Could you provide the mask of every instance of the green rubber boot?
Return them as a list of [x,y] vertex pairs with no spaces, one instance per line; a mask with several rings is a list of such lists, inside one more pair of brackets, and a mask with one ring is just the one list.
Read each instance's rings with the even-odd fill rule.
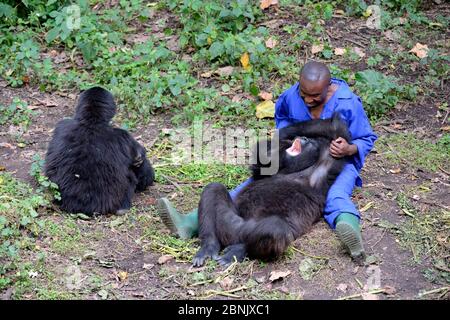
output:
[[185,239],[189,239],[197,235],[198,231],[198,210],[196,209],[186,214],[181,214],[175,209],[167,198],[159,198],[157,202],[158,211],[163,222],[172,232],[177,234],[180,238]]
[[336,219],[336,232],[339,238],[349,251],[351,256],[356,262],[361,264],[364,263],[365,257],[365,253],[362,239],[360,230],[360,226],[358,217],[350,213],[344,212],[339,215]]

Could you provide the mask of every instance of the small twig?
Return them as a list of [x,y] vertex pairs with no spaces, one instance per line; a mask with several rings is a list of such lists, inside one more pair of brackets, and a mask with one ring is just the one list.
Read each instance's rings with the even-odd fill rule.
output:
[[362,48],[366,48],[367,46],[367,44],[363,44],[356,41],[352,39],[348,39],[346,38],[345,40],[352,43],[357,45],[358,46]]
[[384,237],[387,231],[386,227],[383,231],[381,236],[380,239],[375,242],[376,243],[371,246],[373,249]]
[[400,131],[393,129],[390,128],[386,126],[380,126],[381,128],[388,132],[397,134],[401,132]]
[[411,213],[406,209],[403,208],[401,209],[403,213],[412,218],[415,218],[415,215]]
[[436,206],[440,208],[445,210],[449,210],[450,208],[440,204],[436,202],[426,201],[428,200],[423,199],[417,200],[412,197],[409,196],[410,199],[421,202],[422,203],[432,206]]
[[293,250],[298,252],[306,256],[317,259],[330,260],[330,258],[329,257],[321,256],[315,256],[307,253],[295,247],[292,247]]
[[354,277],[356,278],[354,278],[357,283],[360,287],[362,290],[364,288],[363,284],[361,282],[358,278]]
[[450,176],[450,173],[442,168],[443,167],[439,166],[438,167],[441,171],[449,176]]
[[[361,294],[356,294],[340,298],[336,299],[339,300],[346,300],[356,298],[361,296],[365,293],[359,293]],[[385,293],[385,289],[376,289],[366,292],[366,293],[371,294]]]
[[232,293],[239,291],[246,290],[249,288],[245,286],[242,286],[237,288],[225,291],[212,290],[208,291],[207,290],[207,295],[202,297],[203,298],[207,298],[211,297],[215,295],[221,295],[234,298],[241,298],[240,296],[236,295],[235,295]]
[[445,115],[443,120],[441,124],[444,124],[447,119],[448,116],[450,112],[450,108],[448,111],[447,109],[446,115]]
[[443,267],[435,265],[434,266],[435,268],[441,271],[447,272],[450,273],[450,269],[448,268]]
[[160,177],[161,176],[173,185],[180,191],[182,191],[182,189],[177,182],[174,181],[169,178],[165,175],[160,173]]
[[436,289],[424,292],[419,294],[419,297],[423,297],[423,296],[431,294],[436,293],[443,291],[447,291],[445,293],[449,291],[450,290],[450,286],[445,286],[447,287],[443,287]]

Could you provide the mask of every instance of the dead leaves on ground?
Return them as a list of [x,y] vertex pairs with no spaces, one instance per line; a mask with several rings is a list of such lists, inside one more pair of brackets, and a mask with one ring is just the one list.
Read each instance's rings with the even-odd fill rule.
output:
[[278,0],[260,0],[260,7],[263,11],[264,10],[270,7],[271,6],[279,5],[278,4]]
[[213,71],[209,71],[201,74],[200,76],[204,78],[209,78],[213,75],[217,75],[222,77],[226,77],[231,76],[235,69],[235,68],[231,66],[227,66],[225,67],[219,68]]
[[269,118],[273,118],[274,116],[275,109],[275,105],[273,101],[269,100],[267,100],[261,103],[256,106],[256,116],[258,119]]
[[422,59],[428,56],[428,53],[429,49],[427,45],[423,45],[420,43],[416,43],[416,45],[408,52],[413,53],[418,57]]
[[290,275],[291,275],[291,271],[287,270],[288,271],[284,271],[274,270],[276,271],[272,271],[270,274],[269,280],[272,282],[283,279]]
[[268,37],[270,38],[265,41],[265,43],[266,47],[272,49],[276,46],[278,42],[276,41],[278,40],[276,40],[271,37]]
[[250,62],[250,58],[248,53],[246,52],[241,56],[240,61],[242,66],[246,71],[250,69],[251,67]]

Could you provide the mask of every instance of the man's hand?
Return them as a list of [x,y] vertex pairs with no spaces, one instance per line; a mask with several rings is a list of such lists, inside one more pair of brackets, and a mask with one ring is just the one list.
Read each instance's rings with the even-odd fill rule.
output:
[[344,138],[340,137],[335,140],[332,141],[330,147],[330,153],[333,157],[337,158],[341,158],[346,156],[350,156],[356,153],[357,151],[357,146],[353,144],[349,144]]

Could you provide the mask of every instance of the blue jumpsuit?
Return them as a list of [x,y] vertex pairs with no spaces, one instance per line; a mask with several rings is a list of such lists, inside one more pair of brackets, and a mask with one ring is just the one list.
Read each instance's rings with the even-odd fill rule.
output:
[[[355,185],[361,188],[362,182],[359,173],[363,166],[365,158],[372,148],[378,136],[373,131],[362,105],[361,99],[351,91],[347,83],[343,80],[332,78],[331,82],[340,86],[337,90],[325,105],[320,118],[325,119],[330,118],[335,111],[339,112],[349,128],[352,138],[351,144],[356,144],[358,150],[356,154],[348,158],[347,163],[342,171],[328,192],[326,203],[324,210],[324,217],[331,228],[335,229],[335,220],[340,213],[345,212],[351,213],[360,218],[359,213],[351,200],[351,196]],[[308,108],[299,94],[299,83],[296,83],[279,97],[275,106],[275,116],[276,128],[279,129],[298,122],[307,121],[313,119]],[[250,178],[229,193],[234,200],[238,193],[253,180]]]

